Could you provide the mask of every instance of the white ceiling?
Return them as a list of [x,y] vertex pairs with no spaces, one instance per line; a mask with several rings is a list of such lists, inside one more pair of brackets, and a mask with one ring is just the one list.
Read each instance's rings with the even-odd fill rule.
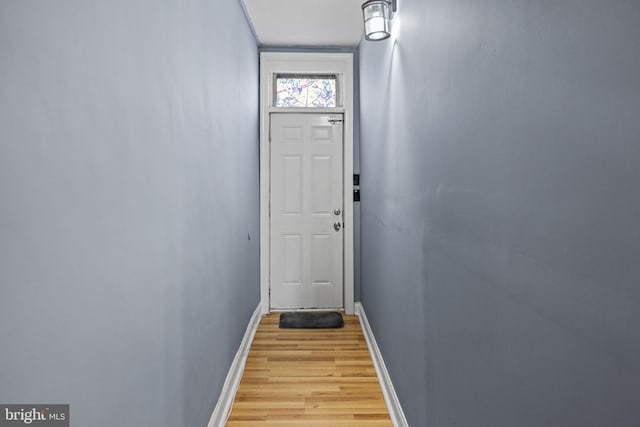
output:
[[315,47],[338,46],[357,46],[361,39],[363,27],[361,6],[364,0],[241,0],[261,46],[294,46]]

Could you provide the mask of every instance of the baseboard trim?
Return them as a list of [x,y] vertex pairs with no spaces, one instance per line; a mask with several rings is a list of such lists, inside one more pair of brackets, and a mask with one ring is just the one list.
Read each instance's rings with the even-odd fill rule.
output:
[[233,401],[241,380],[249,351],[259,324],[261,317],[261,306],[259,303],[250,320],[238,350],[234,358],[224,383],[219,397],[207,427],[223,427],[227,420]]
[[359,319],[372,358],[373,364],[379,380],[384,398],[394,427],[409,427],[391,380],[389,374],[367,318],[363,307],[361,303],[355,302],[355,312]]

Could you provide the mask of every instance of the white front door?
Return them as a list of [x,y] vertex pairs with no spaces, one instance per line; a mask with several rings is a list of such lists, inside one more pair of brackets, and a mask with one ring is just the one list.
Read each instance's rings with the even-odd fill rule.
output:
[[344,308],[343,289],[343,137],[342,114],[308,114],[272,113],[270,117],[270,309]]

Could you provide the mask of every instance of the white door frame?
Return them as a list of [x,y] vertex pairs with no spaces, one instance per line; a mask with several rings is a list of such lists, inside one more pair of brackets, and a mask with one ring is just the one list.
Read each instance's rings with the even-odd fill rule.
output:
[[[354,234],[353,199],[353,55],[349,53],[335,53],[261,52],[260,57],[260,230],[260,290],[262,314],[268,314],[270,310],[269,282],[270,274],[270,217],[269,213],[270,193],[270,157],[269,136],[270,114],[275,112],[282,113],[340,113],[344,115],[343,158],[343,179],[344,191],[343,195],[344,217],[344,270],[343,275],[344,309],[346,314],[354,314]],[[274,75],[279,73],[324,74],[336,74],[338,78],[338,108],[277,108],[273,106],[274,82]]]

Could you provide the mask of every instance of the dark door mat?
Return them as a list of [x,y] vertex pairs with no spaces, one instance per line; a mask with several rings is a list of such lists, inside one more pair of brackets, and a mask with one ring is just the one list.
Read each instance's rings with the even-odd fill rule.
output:
[[285,312],[280,315],[279,324],[279,328],[306,329],[337,328],[341,328],[344,326],[344,322],[341,313],[337,312],[305,312]]

